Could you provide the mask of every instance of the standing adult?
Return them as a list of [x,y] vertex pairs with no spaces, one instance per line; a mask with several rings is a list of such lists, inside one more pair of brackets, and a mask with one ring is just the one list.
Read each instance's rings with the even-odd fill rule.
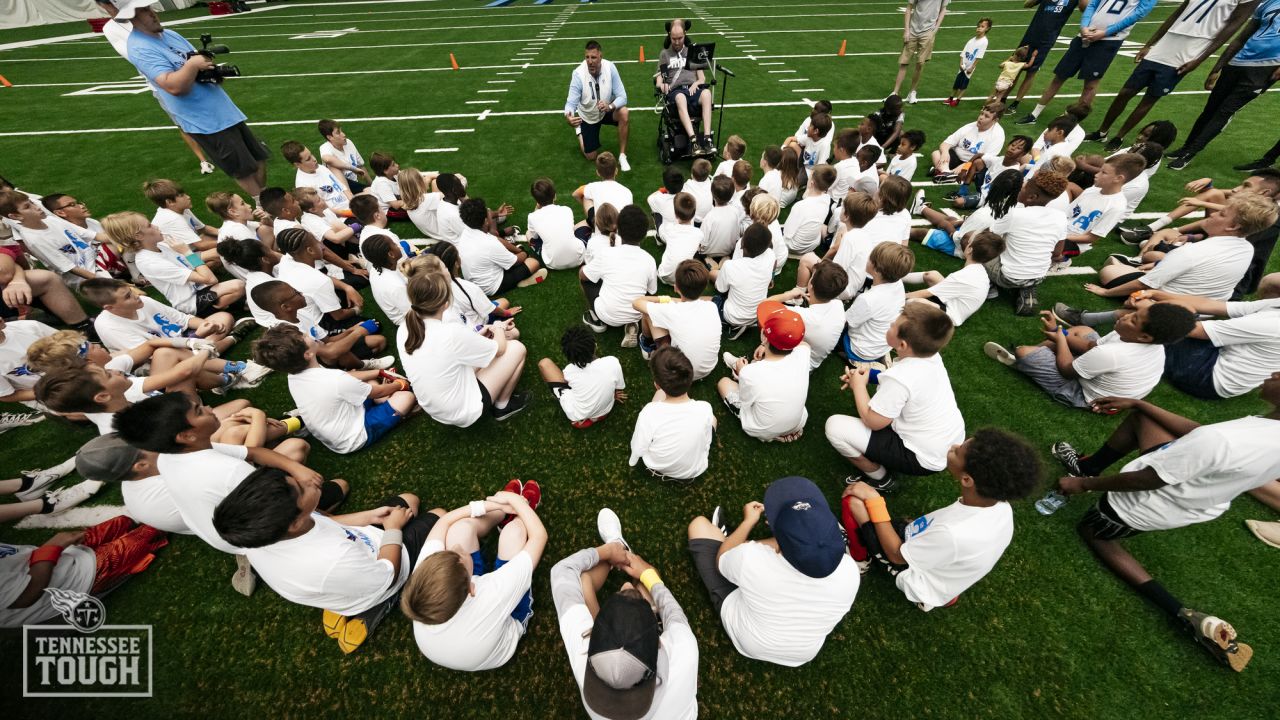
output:
[[949,0],[910,0],[906,8],[904,18],[903,48],[899,61],[899,66],[892,95],[898,95],[909,65],[915,63],[910,89],[905,99],[909,105],[917,102],[917,90],[924,66],[931,58],[936,34],[942,23]]
[[1015,100],[1005,109],[1005,114],[1015,113],[1020,102],[1033,85],[1035,77],[1057,40],[1073,11],[1078,8],[1083,11],[1088,4],[1088,0],[1025,0],[1024,6],[1037,8],[1018,46],[1027,46],[1034,54],[1032,61],[1023,71],[1023,80],[1019,88]]
[[573,71],[564,111],[568,123],[575,128],[581,151],[586,159],[594,161],[601,146],[600,139],[601,126],[606,124],[618,127],[619,145],[618,162],[623,173],[631,170],[626,154],[629,125],[629,113],[626,92],[615,64],[602,58],[601,44],[594,40],[586,42],[584,62]]
[[[689,46],[686,40],[687,21],[676,19],[668,23],[668,36],[658,60],[658,71],[655,75],[655,85],[668,101],[676,105],[680,120],[691,142],[694,157],[704,157],[714,155],[716,151],[705,134],[710,126],[713,101],[711,91],[707,88],[703,65],[695,58],[689,58]],[[690,117],[689,107],[695,104],[701,108],[702,123],[696,134]]]
[[207,57],[194,53],[195,47],[175,32],[164,28],[151,6],[155,0],[121,0],[115,20],[131,20],[134,27],[127,40],[128,59],[154,88],[161,104],[184,132],[188,133],[205,152],[213,164],[235,180],[257,202],[266,181],[266,162],[270,154],[265,145],[252,134],[245,121],[246,117],[217,83],[199,81],[198,75],[215,67]]
[[1249,22],[1221,55],[1205,82],[1205,88],[1211,91],[1205,106],[1181,148],[1169,154],[1172,159],[1168,167],[1173,170],[1182,170],[1224,129],[1236,112],[1265,92],[1280,79],[1280,0],[1263,0],[1258,6]]

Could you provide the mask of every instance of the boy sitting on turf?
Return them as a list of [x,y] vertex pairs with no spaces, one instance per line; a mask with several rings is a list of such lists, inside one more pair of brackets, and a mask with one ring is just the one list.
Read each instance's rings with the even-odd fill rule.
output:
[[390,369],[394,364],[394,356],[376,357],[386,346],[386,338],[377,334],[379,327],[376,320],[366,320],[339,332],[331,333],[321,327],[317,316],[305,312],[308,306],[306,298],[288,283],[277,280],[262,282],[253,291],[253,300],[264,311],[273,315],[278,324],[290,324],[321,344],[316,350],[318,360],[323,366],[344,369]]
[[831,244],[821,259],[816,253],[808,253],[801,257],[797,273],[796,289],[801,290],[808,286],[813,268],[823,259],[832,261],[844,269],[849,280],[849,286],[840,296],[840,300],[849,300],[864,288],[866,259],[872,248],[881,241],[865,232],[865,227],[876,215],[878,208],[875,197],[856,191],[847,194],[831,211],[838,219],[837,231]]
[[698,158],[691,164],[690,178],[684,185],[683,191],[692,194],[696,201],[695,224],[700,225],[707,214],[713,206],[713,200],[711,192],[711,162],[705,158]]
[[599,180],[585,185],[574,191],[573,196],[582,203],[588,224],[592,224],[593,207],[607,203],[611,204],[616,208],[621,209],[633,203],[633,196],[629,189],[615,180],[618,170],[617,158],[610,152],[606,151],[598,154],[594,163]]
[[271,466],[248,473],[215,507],[211,523],[223,541],[242,550],[257,573],[285,600],[323,610],[323,628],[346,654],[358,649],[393,606],[442,509],[419,514],[419,498],[409,493],[385,497],[374,510],[331,516],[322,511],[324,498],[323,479],[313,472],[298,477]]
[[880,242],[870,252],[865,268],[866,276],[872,285],[856,296],[845,316],[847,329],[840,346],[848,363],[882,363],[892,347],[885,334],[902,311],[905,301],[905,289],[901,280],[913,269],[914,255],[909,249],[892,242]]
[[703,238],[701,249],[702,254],[713,261],[719,261],[733,252],[741,234],[739,227],[739,212],[732,203],[734,188],[732,178],[718,175],[711,180],[710,189],[713,205],[703,218],[701,228]]
[[1036,289],[1046,276],[1050,268],[1054,250],[1067,233],[1067,217],[1048,205],[1066,190],[1066,176],[1050,171],[1039,171],[1026,180],[1019,191],[1018,204],[992,225],[991,230],[1005,239],[1005,251],[987,264],[986,268],[993,285],[1000,288],[1017,290],[1015,313],[1021,316],[1034,315],[1038,302]]
[[189,340],[199,339],[209,344],[215,355],[223,354],[257,327],[248,319],[236,321],[229,312],[220,312],[205,318],[192,316],[153,300],[125,281],[113,279],[97,278],[82,283],[81,294],[90,302],[103,310],[94,320],[94,327],[103,345],[113,352],[125,351],[158,338],[176,340],[174,347],[189,347]]
[[897,147],[897,151],[888,162],[880,177],[882,183],[885,177],[891,175],[901,177],[909,182],[913,180],[914,174],[917,168],[917,160],[915,155],[927,140],[923,131],[917,130],[909,130],[902,134]]
[[845,309],[839,298],[849,284],[848,276],[842,267],[829,260],[822,260],[814,268],[806,287],[794,289],[766,299],[770,301],[794,304],[805,299],[808,303],[794,308],[804,322],[804,341],[810,348],[810,372],[816,369],[840,341],[846,330]]
[[[474,501],[442,516],[432,527],[401,596],[401,609],[413,622],[414,637],[420,651],[431,661],[446,668],[464,671],[481,671],[501,667],[511,659],[532,615],[531,579],[547,543],[547,531],[535,511],[542,494],[537,482],[512,480],[503,490],[482,501]],[[496,560],[488,568],[480,548],[480,540],[501,524]]]
[[[302,228],[291,228],[278,233],[276,240],[282,256],[275,270],[276,276],[299,291],[307,299],[309,313],[319,317],[319,325],[328,332],[340,331],[361,321],[360,312],[363,306],[363,298],[355,288],[317,269],[316,264],[322,261],[324,250],[319,240]],[[343,295],[340,301],[338,292]]]
[[678,266],[685,261],[694,258],[698,252],[703,238],[702,231],[693,225],[694,216],[696,211],[696,201],[690,193],[679,192],[675,197],[673,204],[674,219],[669,222],[664,222],[657,232],[664,246],[663,254],[657,271],[660,281],[674,286],[674,275]]
[[276,371],[288,374],[288,386],[299,416],[313,435],[332,451],[341,454],[351,453],[375,443],[402,421],[414,408],[416,401],[407,381],[391,376],[392,382],[384,382],[385,375],[377,370],[363,370],[350,373],[322,367],[317,360],[318,341],[305,337],[293,325],[281,324],[269,329],[254,345],[253,354],[257,362]]
[[[766,227],[770,234],[774,263],[773,272],[774,276],[780,274],[789,256],[787,244],[781,227],[777,220],[781,207],[776,198],[759,188],[752,188],[743,194],[743,201],[746,206],[747,213],[742,226],[744,231],[752,222]],[[741,257],[741,247],[735,249],[734,257]]]
[[74,289],[83,280],[98,277],[109,277],[109,273],[97,267],[98,247],[109,239],[105,233],[77,227],[60,219],[48,217],[42,207],[19,191],[0,191],[0,216],[15,223],[28,250],[49,269],[59,274],[65,284]]
[[810,169],[819,164],[827,163],[830,154],[832,141],[831,132],[833,125],[832,119],[829,113],[811,113],[809,120],[809,126],[804,134],[788,137],[783,143],[783,147],[791,147],[799,154],[803,168]]
[[[339,258],[349,258],[354,253],[358,253],[358,240],[355,227],[348,225],[337,216],[314,188],[300,187],[293,190],[291,194],[301,212],[297,219],[301,226],[322,241],[326,248]],[[348,280],[351,275],[358,275],[364,271],[354,265],[350,267],[340,266],[344,272],[343,278]],[[327,255],[326,262],[334,263]]]
[[326,140],[319,148],[321,162],[335,173],[343,175],[353,193],[361,193],[371,180],[366,169],[364,159],[353,141],[348,138],[339,124],[331,119],[321,119],[317,125],[318,133]]
[[[857,416],[835,415],[828,418],[825,427],[826,437],[836,451],[855,466],[857,473],[846,478],[846,483],[864,480],[881,492],[891,491],[897,485],[890,472],[918,476],[928,475],[945,469],[948,449],[964,440],[964,421],[958,408],[947,372],[939,353],[951,339],[955,326],[942,310],[925,303],[909,303],[889,328],[886,339],[898,358],[888,370],[876,371],[866,366],[847,369],[843,375],[841,389],[849,388],[854,397]],[[868,393],[868,385],[874,378],[879,384],[874,398]]]
[[901,177],[889,176],[879,187],[877,195],[879,211],[866,226],[866,231],[882,242],[892,242],[906,246],[909,241],[912,218],[911,208],[912,200],[911,184]]
[[711,277],[704,263],[690,258],[680,263],[673,274],[673,282],[679,298],[645,296],[635,299],[632,306],[642,315],[639,345],[643,358],[648,360],[659,347],[669,345],[681,350],[692,364],[694,381],[703,378],[713,370],[719,358],[721,337],[719,315],[715,304],[708,298],[701,297]]
[[[763,504],[754,500],[743,506],[743,521],[730,535],[719,506],[710,519],[698,515],[688,527],[688,547],[699,575],[710,596],[711,603],[738,652],[747,657],[789,667],[800,667],[816,657],[828,635],[850,610],[861,582],[857,566],[845,551],[845,540],[822,492],[810,479],[792,476],[773,481],[766,490]],[[748,539],[763,514],[773,537],[756,541]]]
[[629,465],[634,468],[641,459],[651,475],[661,479],[692,480],[705,472],[708,466],[710,445],[718,423],[708,402],[690,399],[688,392],[694,379],[692,366],[685,354],[675,347],[668,345],[656,349],[648,359],[656,392],[652,400],[639,413],[631,439]]
[[734,163],[732,171],[730,176],[734,184],[734,193],[731,200],[737,207],[742,208],[738,204],[743,194],[752,187],[751,180],[753,173],[753,167],[747,160],[739,160]]
[[651,255],[640,247],[649,227],[649,217],[638,205],[626,205],[619,211],[617,232],[622,244],[603,248],[578,272],[587,307],[581,321],[597,333],[605,332],[608,327],[625,326],[622,347],[635,347],[638,343],[640,313],[632,306],[634,299],[657,292],[657,266]]
[[734,164],[744,157],[747,147],[744,139],[737,135],[731,135],[727,139],[721,155],[721,161],[716,168],[714,177],[731,177]]
[[[218,191],[207,195],[205,203],[209,210],[223,220],[222,224],[219,228],[217,238],[219,242],[229,239],[239,240],[244,239],[256,240],[262,243],[268,248],[274,250],[274,231],[270,223],[257,221],[254,217],[269,218],[263,210],[256,211],[237,194],[224,191]],[[233,268],[227,268],[228,272],[234,273]]]
[[1014,529],[1011,501],[1024,498],[1038,485],[1042,467],[1036,452],[1026,441],[998,429],[984,428],[947,452],[947,470],[960,487],[960,498],[950,505],[925,514],[912,521],[893,520],[879,491],[862,481],[847,486],[842,497],[842,522],[849,540],[849,552],[862,569],[870,566],[872,558],[893,577],[899,590],[923,611],[949,606],[994,568],[1011,542]]
[[229,308],[244,298],[244,282],[237,279],[219,282],[211,269],[194,253],[184,256],[165,243],[160,229],[137,212],[122,212],[109,215],[102,220],[104,229],[113,241],[127,250],[135,252],[135,262],[142,275],[159,291],[173,307],[185,313],[201,317]]
[[985,303],[990,289],[990,281],[984,265],[1001,254],[1004,249],[1004,239],[990,231],[981,231],[966,243],[964,248],[965,266],[945,277],[937,271],[913,272],[903,277],[906,284],[924,284],[927,288],[906,294],[907,301],[920,300],[931,302],[943,309],[958,328]]
[[730,327],[730,340],[737,340],[755,323],[757,306],[766,298],[772,281],[775,262],[774,254],[770,252],[771,236],[767,228],[759,224],[753,224],[742,234],[741,245],[742,256],[728,259],[718,268],[710,271],[717,293],[713,301],[718,308],[722,322]]
[[1062,329],[1051,311],[1042,311],[1042,329],[1046,340],[1038,345],[1016,347],[1013,353],[996,342],[987,342],[983,350],[988,356],[1027,375],[1055,400],[1075,408],[1090,408],[1098,398],[1106,396],[1141,399],[1151,392],[1159,382],[1164,368],[1164,346],[1181,340],[1195,328],[1196,315],[1183,306],[1167,302],[1146,305],[1115,320],[1114,330],[1103,338],[1087,325]]
[[393,156],[387,153],[375,152],[370,156],[369,165],[374,177],[369,192],[377,199],[380,208],[387,216],[389,220],[404,221],[408,219],[397,178],[400,171],[400,167]]
[[800,437],[808,415],[806,407],[808,393],[811,350],[804,340],[806,327],[799,314],[775,301],[764,301],[757,307],[757,323],[760,329],[761,342],[750,359],[725,353],[722,359],[733,373],[733,378],[722,378],[716,386],[723,401],[741,421],[745,433],[766,442],[792,442]]
[[548,269],[566,269],[579,267],[583,262],[585,242],[576,236],[573,211],[567,206],[556,204],[556,187],[551,179],[542,177],[535,180],[531,186],[530,193],[536,204],[535,210],[528,215],[526,228],[529,241]]
[[343,215],[349,211],[349,202],[353,195],[344,177],[321,165],[308,149],[301,143],[291,140],[281,144],[280,151],[284,158],[296,168],[294,187],[310,187],[316,189],[334,211]]
[[459,214],[466,228],[456,245],[461,257],[464,276],[477,285],[490,297],[499,296],[516,287],[526,287],[543,282],[549,274],[536,259],[531,258],[508,241],[483,230],[490,215],[482,198],[467,198],[459,208]]
[[356,244],[359,251],[359,255],[363,256],[363,242],[373,235],[383,235],[389,237],[397,243],[407,257],[413,257],[416,253],[416,247],[409,242],[400,238],[395,232],[389,229],[388,215],[380,206],[376,198],[368,194],[352,198],[350,207],[352,214],[360,224],[360,230]]
[[561,348],[568,363],[562,371],[550,357],[539,360],[538,368],[543,381],[548,385],[574,428],[585,429],[604,419],[613,408],[615,402],[625,402],[625,381],[620,364],[614,356],[597,357],[595,338],[589,329],[581,325],[575,325],[566,329],[560,340]]
[[166,241],[176,247],[184,247],[201,252],[207,261],[211,256],[203,254],[213,248],[217,240],[217,230],[208,226],[196,217],[192,211],[192,199],[177,182],[165,179],[147,181],[143,187],[144,195],[159,208],[150,222],[159,228]]
[[[820,247],[828,232],[828,221],[832,211],[831,205],[834,199],[829,193],[837,181],[837,169],[831,165],[821,164],[811,169],[804,197],[794,204],[782,229],[788,252],[807,257]],[[838,201],[843,201],[843,194]],[[813,255],[815,264],[817,256]]]
[[647,199],[647,203],[652,215],[655,228],[660,234],[663,222],[676,223],[673,203],[676,196],[682,191],[686,181],[679,170],[671,165],[667,165],[663,171],[663,187],[650,194]]
[[1054,258],[1061,266],[1070,264],[1070,259],[1090,249],[1093,244],[1104,238],[1123,220],[1128,203],[1122,191],[1125,184],[1145,170],[1145,161],[1139,154],[1125,153],[1107,159],[1094,178],[1094,184],[1075,198],[1068,215],[1068,233],[1055,249]]

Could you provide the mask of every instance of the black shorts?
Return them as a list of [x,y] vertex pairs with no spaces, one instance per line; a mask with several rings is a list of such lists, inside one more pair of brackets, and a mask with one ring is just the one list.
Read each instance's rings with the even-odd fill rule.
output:
[[1035,60],[1024,68],[1024,72],[1029,73],[1037,72],[1044,63],[1057,40],[1057,34],[1051,37],[1046,34],[1037,32],[1027,32],[1019,43],[1019,47],[1026,45],[1030,51],[1036,51]]
[[1102,283],[1104,288],[1109,289],[1119,287],[1144,276],[1146,272],[1140,271],[1135,271],[1117,277],[1106,283]]
[[953,89],[958,90],[963,90],[968,88],[970,80],[970,78],[963,70],[959,70],[953,82]]
[[947,306],[945,302],[940,298],[934,295],[930,295],[924,299],[934,304],[945,312],[947,310]]
[[949,148],[949,154],[948,158],[949,162],[949,166],[953,172],[958,171],[959,167],[967,161],[962,160],[958,154],[955,147]]
[[[416,563],[419,554],[431,530],[440,517],[420,509],[419,513],[407,524],[402,529],[402,545],[408,553],[411,565]],[[398,495],[390,495],[379,501],[375,507],[409,507],[408,503]]]
[[554,396],[559,399],[564,391],[570,389],[571,386],[566,382],[547,382],[546,384]]
[[717,556],[723,542],[704,538],[696,538],[688,540],[688,547],[693,559],[698,574],[709,593],[713,607],[718,614],[724,601],[730,594],[738,589],[736,585],[723,576],[718,569]]
[[327,480],[323,482],[320,498],[317,506],[320,510],[330,513],[340,505],[346,498],[346,494],[337,483]]
[[603,125],[610,125],[617,126],[618,122],[614,115],[614,111],[612,110],[603,116],[600,122],[592,124],[584,121],[578,126],[578,131],[582,141],[582,148],[584,153],[592,153],[596,151],[601,147],[600,138],[600,130]]
[[1143,531],[1133,528],[1119,518],[1110,504],[1107,493],[1103,493],[1096,504],[1083,516],[1079,523],[1080,527],[1089,529],[1094,537],[1101,540],[1119,540],[1140,534]]
[[494,296],[499,296],[516,287],[518,283],[530,277],[532,273],[524,262],[517,262],[504,271],[502,280]]
[[482,402],[482,412],[492,412],[494,409],[494,404],[489,389],[477,377],[477,383],[480,389]]
[[198,317],[207,317],[212,314],[221,310],[217,307],[219,297],[217,292],[211,288],[205,288],[198,291],[195,296],[196,306],[194,315]]
[[366,319],[355,315],[339,320],[334,320],[327,314],[322,315],[318,324],[323,329],[330,334],[338,334],[359,323]]
[[868,459],[881,465],[891,472],[916,476],[930,475],[936,472],[921,466],[914,452],[907,448],[900,437],[889,425],[871,433],[865,455]]
[[351,351],[358,359],[365,360],[376,358],[376,352],[367,342],[367,336],[362,338],[352,346]]
[[1182,77],[1175,67],[1144,59],[1134,70],[1124,84],[1124,88],[1135,91],[1146,88],[1146,99],[1155,100],[1171,93],[1178,84]]
[[254,175],[258,170],[259,166],[269,159],[270,153],[264,144],[251,132],[244,121],[215,133],[208,134],[188,133],[204,151],[211,163],[233,178],[244,178]]
[[1067,79],[1073,76],[1085,81],[1100,79],[1106,72],[1122,45],[1122,41],[1097,41],[1085,48],[1079,36],[1073,38],[1066,53],[1054,69],[1055,76],[1062,79]]

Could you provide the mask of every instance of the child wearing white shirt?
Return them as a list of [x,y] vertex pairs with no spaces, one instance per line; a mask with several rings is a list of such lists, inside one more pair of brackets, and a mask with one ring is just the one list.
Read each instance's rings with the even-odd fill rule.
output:
[[526,228],[529,240],[548,269],[561,269],[576,268],[582,264],[586,244],[575,235],[574,215],[569,207],[556,204],[556,187],[549,178],[542,177],[533,182],[530,192],[536,204],[536,209],[528,215]]
[[674,197],[674,221],[663,223],[658,233],[664,245],[664,251],[657,271],[660,280],[665,283],[674,285],[674,275],[677,268],[681,263],[692,258],[698,253],[703,237],[701,231],[693,225],[694,214],[696,210],[696,201],[691,194],[682,192]]
[[[217,231],[201,222],[192,212],[192,199],[177,182],[165,179],[147,181],[143,187],[144,195],[156,205],[158,209],[151,222],[159,227],[166,241],[178,249],[187,248],[204,252],[212,249],[217,240]],[[213,255],[205,255],[207,262]]]
[[829,217],[832,212],[831,205],[834,199],[828,194],[838,180],[836,167],[824,164],[815,167],[810,171],[805,196],[793,206],[783,228],[783,234],[789,252],[804,256],[812,254],[819,248],[827,234]]
[[400,246],[390,237],[384,234],[374,234],[365,240],[364,245],[365,258],[369,268],[372,293],[376,302],[388,319],[398,326],[402,324],[409,307],[407,292],[407,278],[398,268],[405,258]]
[[50,270],[59,274],[65,284],[75,289],[81,281],[97,277],[109,277],[109,273],[97,267],[98,249],[102,240],[108,239],[106,235],[73,225],[55,216],[46,215],[42,208],[23,194],[13,191],[2,191],[0,195],[0,216],[15,223],[28,250]]
[[566,329],[559,342],[568,364],[561,370],[551,358],[542,358],[538,364],[540,375],[558,401],[561,408],[575,429],[585,429],[604,419],[613,408],[615,402],[626,401],[625,382],[619,360],[614,356],[597,357],[595,338],[589,329],[580,324]]
[[794,308],[804,322],[804,340],[810,347],[810,371],[816,370],[840,341],[846,329],[845,308],[838,298],[844,293],[849,282],[847,273],[841,266],[829,260],[822,260],[815,266],[806,287],[793,289],[781,294],[773,296],[767,300],[793,304],[805,298],[808,304]]
[[1004,239],[989,231],[982,231],[969,240],[963,252],[966,261],[963,268],[944,277],[937,271],[913,272],[904,277],[904,283],[917,285],[924,284],[927,288],[906,294],[907,301],[920,300],[934,303],[944,310],[955,325],[959,327],[986,302],[990,287],[990,281],[984,265],[1000,255],[1004,248]]
[[1090,249],[1093,244],[1106,237],[1126,216],[1127,200],[1123,192],[1124,185],[1142,173],[1147,165],[1141,155],[1126,153],[1107,159],[1094,178],[1094,184],[1076,197],[1068,213],[1068,233],[1055,252],[1055,261],[1069,260]]
[[615,180],[618,170],[617,158],[610,152],[606,151],[598,154],[595,161],[596,172],[599,180],[585,185],[574,191],[573,196],[582,203],[589,225],[594,215],[593,207],[607,203],[620,210],[633,202],[632,191]]
[[323,366],[345,369],[390,369],[394,364],[394,356],[385,356],[374,359],[386,346],[386,339],[378,333],[380,327],[377,321],[370,319],[339,332],[329,332],[320,325],[320,316],[307,312],[308,303],[301,293],[286,282],[272,279],[264,281],[255,286],[251,294],[253,302],[273,318],[268,328],[280,324],[294,325],[304,335],[322,343],[317,350],[317,356]]
[[402,198],[398,178],[400,167],[393,156],[387,153],[375,152],[370,156],[369,165],[375,177],[368,191],[376,198],[381,209],[390,220],[404,221],[409,218]]
[[360,313],[363,306],[363,297],[352,287],[338,278],[331,277],[316,267],[323,256],[323,246],[314,236],[299,227],[281,231],[276,237],[278,248],[283,254],[275,270],[276,276],[299,291],[318,315],[321,326],[329,332],[345,329],[361,321]]
[[159,229],[139,213],[123,212],[110,215],[103,219],[103,226],[110,239],[122,247],[136,253],[135,261],[139,270],[154,287],[162,293],[172,306],[185,313],[203,317],[230,306],[244,297],[244,282],[238,279],[221,282],[196,254],[184,257],[163,242],[163,236]]
[[707,469],[709,452],[717,422],[709,402],[690,399],[688,393],[693,381],[693,369],[687,357],[675,346],[662,346],[652,353],[649,363],[657,390],[652,401],[643,408],[638,416],[631,440],[629,465],[635,467],[641,460],[651,474],[661,479],[691,480],[703,474]]
[[[743,227],[744,231],[752,223],[765,226],[769,230],[774,260],[773,276],[780,274],[789,257],[789,252],[782,228],[777,221],[781,208],[778,200],[759,188],[754,188],[743,195],[744,202],[748,203],[746,221]],[[742,257],[741,246],[734,251],[734,258]]]
[[804,133],[790,137],[783,143],[783,147],[792,146],[798,154],[804,168],[810,169],[817,165],[827,162],[831,151],[833,122],[831,116],[826,113],[815,113],[810,115],[809,126]]
[[690,178],[684,185],[683,191],[692,194],[695,198],[697,205],[695,213],[695,224],[700,225],[707,214],[713,206],[713,200],[711,192],[711,162],[705,158],[697,158],[691,166]]
[[979,61],[985,54],[989,42],[987,35],[991,27],[991,20],[984,18],[978,21],[975,31],[975,36],[967,41],[961,53],[959,70],[954,80],[951,94],[943,103],[955,108],[968,90],[969,83]]
[[666,166],[663,171],[663,187],[650,194],[647,199],[647,204],[651,212],[656,230],[660,235],[664,222],[677,223],[674,210],[674,199],[684,188],[685,180],[680,171],[673,166]]
[[460,254],[464,276],[482,288],[489,297],[499,296],[516,287],[526,287],[542,283],[549,275],[538,260],[530,257],[506,239],[484,231],[489,212],[482,198],[467,198],[459,208],[459,217],[467,228],[455,244]]
[[775,256],[770,252],[771,236],[767,227],[753,223],[743,234],[741,242],[742,257],[728,259],[718,268],[710,272],[718,294],[714,300],[720,311],[722,321],[734,329],[730,339],[736,339],[755,323],[757,306],[767,297],[773,274]]
[[317,129],[325,141],[320,147],[320,158],[326,167],[344,176],[353,193],[361,193],[370,179],[365,167],[365,162],[354,142],[348,138],[339,124],[332,120],[323,119],[318,122]]
[[205,318],[196,317],[151,299],[132,285],[120,280],[99,278],[84,282],[80,292],[89,302],[102,309],[94,321],[94,326],[103,345],[113,352],[125,351],[156,338],[181,339],[184,348],[187,339],[203,341],[220,356],[250,332],[252,325],[242,321],[233,333],[233,328],[237,323],[229,312],[220,312]]
[[732,254],[741,234],[739,223],[739,211],[732,201],[734,190],[733,180],[729,177],[717,175],[711,182],[711,194],[714,206],[704,216],[701,227],[703,237],[701,251],[706,257],[717,260]]
[[905,246],[909,241],[911,226],[911,217],[910,208],[912,191],[910,183],[900,177],[888,176],[879,187],[878,195],[879,201],[879,213],[866,225],[866,230],[884,242],[895,242]]
[[287,141],[281,145],[281,153],[296,169],[294,187],[314,187],[325,200],[331,208],[340,213],[348,211],[349,202],[353,195],[344,176],[321,165],[308,148],[296,141]]
[[910,130],[903,133],[899,141],[896,152],[889,161],[882,174],[902,177],[910,183],[913,179],[917,167],[917,161],[916,154],[926,141],[926,135],[921,130]]
[[[223,221],[217,236],[219,242],[226,240],[255,240],[261,242],[269,249],[274,249],[274,231],[272,225],[255,220],[255,211],[237,194],[224,191],[218,191],[206,196],[206,207]],[[236,275],[236,268],[227,267],[228,272]],[[262,218],[267,218],[265,211],[259,211]]]
[[716,168],[714,177],[731,177],[734,164],[744,157],[747,147],[744,139],[737,135],[731,135],[727,139],[721,154],[721,161]]
[[874,198],[864,193],[850,192],[837,204],[838,216],[837,232],[829,248],[821,259],[816,253],[810,252],[801,257],[797,274],[796,289],[801,290],[808,286],[813,268],[823,259],[832,261],[844,269],[849,280],[849,288],[840,297],[846,301],[862,290],[867,256],[878,240],[866,234],[863,229],[876,215],[878,207]]
[[619,245],[603,248],[580,270],[580,280],[587,306],[581,321],[597,333],[605,332],[608,327],[624,326],[623,347],[635,347],[638,343],[640,313],[633,308],[635,298],[656,293],[658,281],[656,261],[639,246],[648,232],[649,219],[645,211],[635,205],[627,205],[618,213],[617,234],[621,241]]
[[733,378],[722,378],[716,387],[724,402],[740,419],[744,433],[766,442],[792,442],[800,437],[808,416],[806,407],[809,379],[811,350],[804,340],[806,327],[799,314],[776,301],[765,301],[757,308],[757,323],[760,328],[761,342],[752,359],[725,354],[724,361],[733,373]]
[[905,292],[901,279],[910,272],[914,264],[914,255],[908,248],[889,242],[881,242],[871,251],[866,264],[866,275],[871,281],[871,287],[857,296],[846,313],[847,330],[842,342],[842,350],[849,363],[880,363],[892,348],[886,335],[890,326],[901,313],[905,302]]
[[715,304],[709,299],[701,297],[710,279],[710,274],[705,264],[695,259],[682,261],[674,272],[674,284],[679,298],[644,296],[633,301],[633,307],[642,314],[639,347],[646,361],[660,345],[670,344],[683,352],[692,365],[694,381],[707,376],[718,362],[721,338],[719,313]]

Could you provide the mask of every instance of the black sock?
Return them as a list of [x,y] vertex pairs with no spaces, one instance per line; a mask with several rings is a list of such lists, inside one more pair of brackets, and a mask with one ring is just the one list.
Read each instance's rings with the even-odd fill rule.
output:
[[1078,465],[1082,473],[1086,476],[1097,476],[1108,467],[1123,457],[1126,453],[1115,449],[1105,443],[1096,452],[1091,455],[1080,458]]
[[36,476],[23,473],[22,472],[20,480],[20,486],[17,492],[22,492],[30,489],[34,482]]
[[1138,592],[1158,607],[1177,619],[1183,606],[1179,600],[1171,595],[1159,582],[1153,579],[1137,587]]
[[55,508],[54,504],[52,503],[48,494],[41,498],[42,506],[39,514],[50,514]]
[[697,135],[697,142],[700,144],[706,144],[707,140],[705,133],[698,132]]

